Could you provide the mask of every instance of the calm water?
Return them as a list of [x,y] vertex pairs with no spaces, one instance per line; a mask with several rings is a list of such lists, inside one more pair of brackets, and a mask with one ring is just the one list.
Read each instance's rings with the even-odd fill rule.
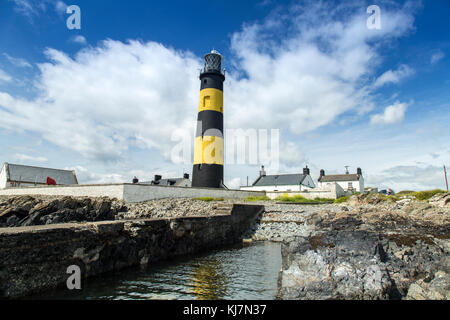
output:
[[246,246],[242,246],[225,249],[194,257],[174,260],[156,265],[146,270],[131,269],[112,275],[103,276],[85,280],[82,284],[83,289],[78,291],[65,289],[58,289],[32,298],[37,299],[245,299],[275,299],[276,294],[278,273],[281,267],[281,261],[280,244],[264,242]]

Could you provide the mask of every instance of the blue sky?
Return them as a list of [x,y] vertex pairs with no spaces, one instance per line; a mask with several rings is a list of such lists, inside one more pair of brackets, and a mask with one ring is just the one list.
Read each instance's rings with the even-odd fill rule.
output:
[[[135,174],[142,180],[150,180],[154,174],[175,177],[192,170],[190,161],[174,161],[172,154],[179,142],[173,135],[178,132],[190,142],[195,127],[199,86],[198,75],[203,55],[214,48],[223,54],[227,75],[224,89],[225,127],[231,129],[280,129],[279,167],[269,168],[269,173],[297,173],[307,163],[316,179],[321,168],[328,173],[342,173],[346,164],[352,172],[361,166],[367,185],[400,189],[444,188],[442,165],[450,166],[450,89],[450,18],[450,2],[446,0],[422,1],[115,1],[0,0],[0,161],[5,162],[75,169],[81,183],[130,181]],[[228,164],[225,168],[225,183],[234,188],[256,178],[260,164],[269,165],[259,158],[256,164]],[[81,30],[70,30],[66,27],[67,5],[78,5],[81,10]],[[368,5],[380,6],[381,30],[369,30],[366,25]]]

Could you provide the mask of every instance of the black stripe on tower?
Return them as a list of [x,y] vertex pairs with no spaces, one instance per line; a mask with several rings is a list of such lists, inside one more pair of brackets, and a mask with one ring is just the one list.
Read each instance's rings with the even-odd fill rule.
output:
[[205,72],[200,75],[201,85],[200,90],[208,88],[214,88],[223,91],[223,83],[225,79],[225,78],[223,74],[219,74],[215,72]]
[[209,136],[216,135],[210,134],[211,130],[207,131],[209,129],[218,129],[221,133],[221,137],[223,137],[223,114],[219,112],[210,110],[206,110],[198,113],[198,119],[197,117],[198,124],[197,126],[196,137],[205,135]]
[[203,187],[218,188],[222,188],[221,183],[223,179],[224,169],[223,165],[213,164],[198,164],[193,166],[193,174],[192,187]]

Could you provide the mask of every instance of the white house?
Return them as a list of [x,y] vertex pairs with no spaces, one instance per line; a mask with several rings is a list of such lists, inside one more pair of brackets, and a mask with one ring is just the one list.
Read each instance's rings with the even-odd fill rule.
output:
[[362,171],[361,168],[357,168],[356,174],[352,174],[348,173],[348,171],[344,174],[325,175],[325,171],[320,169],[320,176],[318,180],[318,188],[326,188],[327,185],[331,183],[335,183],[339,185],[345,192],[364,192],[364,179],[362,175]]
[[67,185],[78,184],[75,172],[71,170],[64,170],[31,166],[14,164],[10,164],[5,162],[2,167],[0,173],[0,189],[11,187],[22,187],[41,186],[47,184],[47,178],[53,179],[57,185]]
[[303,170],[303,174],[290,174],[270,175],[266,175],[266,172],[264,170],[264,166],[261,167],[260,175],[251,186],[241,186],[239,190],[258,191],[302,191],[309,190],[316,187],[310,175],[310,170],[307,166]]

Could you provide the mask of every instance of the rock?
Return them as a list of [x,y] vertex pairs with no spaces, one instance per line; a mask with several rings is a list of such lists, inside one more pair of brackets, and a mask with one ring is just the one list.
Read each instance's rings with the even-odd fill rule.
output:
[[446,192],[448,193],[442,193],[434,195],[433,197],[429,199],[429,203],[435,206],[442,207],[450,207],[450,193]]
[[417,281],[410,286],[406,297],[407,300],[450,300],[450,275],[443,271],[439,271],[434,274],[434,279],[429,282],[422,279]]

